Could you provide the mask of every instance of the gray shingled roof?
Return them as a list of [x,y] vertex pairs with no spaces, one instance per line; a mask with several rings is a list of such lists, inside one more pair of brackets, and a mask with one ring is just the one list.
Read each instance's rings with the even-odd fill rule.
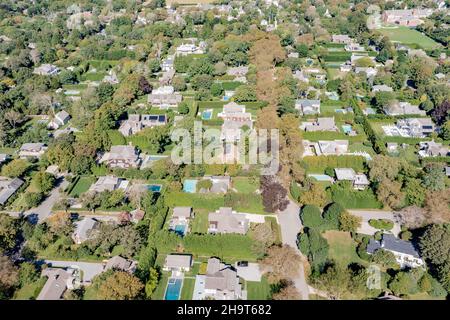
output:
[[420,255],[411,242],[402,240],[397,238],[393,235],[389,234],[384,234],[381,242],[371,239],[367,247],[367,252],[372,254],[379,249],[383,249],[411,255],[417,258],[420,258]]

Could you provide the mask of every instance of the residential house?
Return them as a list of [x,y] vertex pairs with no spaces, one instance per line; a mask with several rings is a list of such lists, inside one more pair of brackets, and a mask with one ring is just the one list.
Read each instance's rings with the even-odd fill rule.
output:
[[167,116],[164,114],[155,115],[147,114],[131,114],[128,116],[128,120],[123,121],[119,127],[119,131],[123,136],[127,137],[135,134],[146,128],[150,127],[166,125],[167,123]]
[[358,174],[351,168],[334,168],[335,172],[336,178],[339,181],[351,181],[354,189],[357,190],[362,190],[366,189],[369,185],[370,184],[368,180],[366,175],[362,173],[358,173]]
[[321,140],[323,141],[318,141],[318,142],[315,147],[316,155],[341,155],[347,153],[349,144],[348,140],[335,140],[327,141]]
[[421,138],[427,136],[431,134],[435,131],[435,127],[433,122],[431,118],[408,118],[406,119],[399,119],[396,124],[397,128],[406,132],[409,136]]
[[398,264],[403,268],[407,267],[414,268],[421,267],[425,265],[414,245],[409,241],[402,240],[397,238],[391,234],[383,234],[381,242],[371,238],[366,250],[370,254],[374,254],[377,250],[381,249],[389,251],[393,253],[395,257]]
[[372,87],[372,91],[373,93],[380,92],[393,92],[393,89],[391,87],[384,84],[382,85],[375,85]]
[[105,163],[108,167],[113,168],[120,168],[124,169],[131,168],[137,168],[140,166],[141,160],[139,156],[139,153],[134,146],[128,145],[121,145],[117,146],[112,146],[110,151],[105,153],[102,157],[99,162],[101,163]]
[[165,259],[164,265],[163,266],[163,270],[165,271],[180,272],[186,272],[190,271],[191,267],[192,267],[193,263],[192,255],[186,254],[168,254]]
[[11,196],[15,194],[19,188],[23,185],[24,181],[18,178],[11,178],[0,176],[0,205],[4,205],[8,200]]
[[441,143],[434,142],[434,140],[432,141],[428,141],[420,142],[419,145],[420,151],[419,149],[419,154],[422,158],[427,157],[441,157],[450,156],[450,147],[446,146]]
[[29,158],[27,157],[34,158],[39,158],[44,154],[47,149],[47,147],[42,143],[24,143],[19,150],[19,157],[23,159],[24,158]]
[[242,290],[242,286],[240,283],[240,279],[235,269],[230,265],[225,264],[215,257],[208,259],[206,274],[204,278],[204,288],[203,299],[207,298],[211,298],[215,300],[239,300],[246,299],[246,292]]
[[221,140],[228,142],[235,142],[240,140],[241,136],[241,129],[245,126],[252,130],[253,124],[251,113],[245,111],[245,106],[233,102],[224,105],[222,112],[218,113],[218,117],[222,118],[224,121],[221,128]]
[[161,68],[164,73],[165,72],[169,71],[174,69],[174,56],[167,56],[163,61],[162,59]]
[[305,130],[306,131],[310,132],[319,131],[338,131],[338,130],[335,124],[334,117],[318,117],[316,121],[312,122],[303,122],[300,128]]
[[112,85],[117,84],[120,82],[115,72],[111,70],[110,70],[107,75],[105,75],[102,81],[105,82],[106,82]]
[[201,47],[194,44],[182,44],[176,48],[176,55],[184,56],[192,54],[203,54],[204,52],[204,51]]
[[429,16],[433,14],[433,9],[423,9],[413,8],[415,9],[391,10],[387,10],[383,12],[382,17],[383,22],[389,24],[393,24],[410,27],[415,27],[423,23],[423,18],[427,18]]
[[304,82],[309,83],[309,79],[308,78],[303,72],[304,71],[298,70],[297,70],[293,73],[293,77],[298,80],[302,82]]
[[242,77],[247,75],[249,69],[248,66],[240,66],[238,67],[232,67],[227,69],[226,74],[229,75],[236,77]]
[[66,125],[70,119],[71,117],[65,110],[59,111],[61,112],[56,113],[54,119],[49,122],[48,127],[49,128],[54,130],[58,129],[62,126]]
[[295,107],[302,115],[319,114],[320,114],[320,100],[301,99],[297,99],[295,103]]
[[347,35],[332,35],[332,41],[333,43],[342,44],[349,44],[353,42],[353,39],[351,38]]
[[229,176],[205,176],[204,179],[206,179],[210,180],[212,184],[210,189],[208,190],[200,189],[199,192],[202,193],[216,193],[214,194],[222,193],[226,193],[231,186],[231,177]]
[[193,211],[191,207],[174,207],[172,216],[169,225],[169,230],[175,231],[177,233],[182,236],[183,236],[188,232],[189,224],[193,217]]
[[110,270],[110,269],[123,271],[131,273],[131,274],[134,273],[137,267],[137,262],[133,260],[126,259],[120,256],[115,256],[110,259],[107,262],[105,266],[105,271]]
[[35,74],[45,76],[52,76],[57,75],[60,71],[60,70],[57,66],[50,64],[43,64],[40,66],[35,68],[33,72],[33,74]]
[[62,300],[65,292],[69,289],[73,289],[76,281],[74,274],[75,274],[75,270],[70,268],[66,269],[58,268],[47,268],[42,271],[42,275],[48,278],[44,286],[35,300]]
[[91,185],[88,191],[91,192],[95,192],[100,193],[106,191],[113,191],[119,189],[125,190],[128,188],[129,182],[127,180],[113,176],[102,176],[98,178],[98,179],[95,183]]
[[377,75],[378,72],[376,68],[368,67],[356,67],[355,66],[354,71],[356,74],[361,73],[365,73],[367,78],[371,78]]
[[388,105],[383,108],[384,112],[388,115],[394,116],[401,115],[418,115],[425,116],[426,114],[425,110],[421,110],[418,105],[412,105],[411,103],[407,102],[397,102],[397,101]]
[[222,207],[215,212],[210,212],[208,216],[208,220],[209,224],[208,233],[231,233],[246,234],[248,230],[249,226],[249,220],[247,219],[245,214],[240,214],[233,210],[229,207]]
[[365,50],[364,46],[362,46],[356,43],[352,42],[347,44],[346,44],[345,48],[344,46],[345,51],[354,52],[361,51],[365,51]]
[[76,244],[80,244],[87,240],[91,237],[92,231],[94,229],[98,226],[99,222],[96,219],[88,217],[84,217],[81,221],[77,221],[75,224],[76,226],[74,231],[72,235],[72,238]]
[[156,106],[162,109],[166,108],[175,107],[183,100],[182,95],[174,92],[173,86],[162,86],[153,90],[151,94],[148,95],[148,103],[154,106]]

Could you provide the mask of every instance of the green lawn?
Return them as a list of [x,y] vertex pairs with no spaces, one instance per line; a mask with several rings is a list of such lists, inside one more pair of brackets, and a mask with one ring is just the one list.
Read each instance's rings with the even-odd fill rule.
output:
[[152,300],[164,300],[164,296],[167,284],[169,274],[167,272],[163,272],[160,279],[157,287],[153,293],[151,297]]
[[180,299],[181,300],[192,300],[194,287],[195,283],[195,278],[184,278],[182,288]]
[[208,217],[209,211],[204,209],[196,209],[194,218],[191,224],[191,232],[194,233],[207,233],[208,225]]
[[335,260],[339,264],[343,266],[347,266],[349,264],[354,262],[363,264],[366,262],[359,258],[356,252],[356,243],[351,237],[349,232],[346,232],[330,230],[322,234],[326,240],[327,239],[329,246],[329,258]]
[[246,177],[236,177],[232,179],[233,188],[234,188],[240,193],[253,193],[258,189],[260,184],[258,178],[254,179]]
[[26,285],[21,288],[17,291],[16,292],[14,296],[14,300],[35,300],[39,294],[41,290],[45,284],[47,280],[47,277],[43,277],[32,283]]
[[83,193],[87,191],[88,191],[89,187],[95,182],[95,178],[90,176],[82,176],[84,177],[80,177],[80,178],[74,187],[71,191],[69,195],[72,197],[77,197],[81,195]]
[[13,148],[0,148],[0,153],[7,154],[7,155],[11,155],[15,153],[17,149]]
[[271,296],[271,289],[270,285],[265,277],[262,277],[260,282],[247,281],[246,284],[247,292],[247,296],[248,300],[269,300]]
[[380,32],[390,38],[391,41],[395,42],[399,42],[407,45],[410,44],[414,44],[418,45],[424,49],[433,49],[441,46],[437,42],[416,30],[408,28],[403,26],[398,26],[400,27],[390,28],[388,27],[379,29]]

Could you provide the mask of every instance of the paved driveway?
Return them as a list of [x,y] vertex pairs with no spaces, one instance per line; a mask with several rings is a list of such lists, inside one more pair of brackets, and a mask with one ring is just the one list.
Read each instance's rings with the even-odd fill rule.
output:
[[103,264],[101,263],[82,262],[76,261],[64,261],[48,260],[44,260],[45,263],[52,267],[59,267],[63,268],[76,266],[83,271],[83,283],[90,283],[95,276],[103,272]]
[[347,210],[351,214],[362,218],[362,222],[360,227],[358,228],[357,232],[363,234],[372,235],[376,233],[379,229],[374,228],[368,224],[369,220],[374,219],[386,219],[390,220],[394,222],[394,226],[391,231],[396,237],[401,231],[401,227],[394,215],[393,211],[373,210]]
[[[301,221],[299,216],[300,208],[297,204],[290,200],[290,202],[287,208],[283,211],[278,214],[278,220],[281,228],[282,240],[283,243],[292,247],[305,259],[301,253],[297,246],[297,234],[299,233],[302,226]],[[303,264],[300,264],[298,278],[292,279],[303,300],[309,300],[309,291],[304,272]]]
[[259,282],[261,281],[261,277],[262,275],[258,263],[248,263],[248,267],[243,267],[237,266],[236,262],[235,266],[238,276],[243,278],[244,280],[249,281],[254,281]]
[[37,207],[29,210],[25,212],[25,216],[30,216],[38,222],[42,222],[44,220],[49,216],[54,205],[59,201],[61,197],[60,192],[60,188],[65,189],[69,184],[63,177],[55,187],[50,193],[48,197]]

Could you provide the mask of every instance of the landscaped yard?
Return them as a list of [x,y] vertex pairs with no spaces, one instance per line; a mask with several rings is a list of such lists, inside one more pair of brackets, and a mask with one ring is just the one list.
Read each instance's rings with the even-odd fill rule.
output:
[[32,283],[26,285],[21,288],[15,293],[14,298],[16,300],[32,300],[36,299],[47,280],[47,277],[43,277]]
[[194,218],[191,224],[191,232],[194,233],[207,233],[208,227],[208,217],[209,211],[204,209],[196,209]]
[[407,45],[410,44],[416,44],[420,46],[424,49],[431,49],[441,46],[437,42],[416,30],[401,26],[393,28],[388,27],[379,29],[381,33],[389,37],[391,41],[395,42],[399,42]]
[[89,187],[95,182],[95,178],[90,176],[82,176],[84,177],[80,177],[76,184],[71,191],[69,195],[72,197],[77,197],[81,195],[83,193],[87,191],[88,191]]
[[259,187],[259,179],[255,177],[254,179],[246,177],[237,177],[232,179],[233,187],[234,188],[240,193],[254,193]]
[[271,295],[271,289],[270,285],[265,277],[262,277],[260,282],[247,281],[246,284],[247,292],[247,296],[248,300],[266,300],[270,299]]
[[351,237],[349,232],[346,232],[330,230],[323,233],[324,238],[327,239],[329,246],[329,258],[332,259],[343,266],[347,266],[349,264],[354,262],[364,264],[366,262],[359,258],[356,252],[356,243]]
[[187,278],[185,277],[183,281],[183,284],[181,293],[180,300],[192,300],[194,287],[195,285],[195,278]]
[[164,300],[165,289],[166,289],[169,273],[165,272],[163,272],[160,279],[159,280],[157,288],[156,288],[151,297],[152,300]]

